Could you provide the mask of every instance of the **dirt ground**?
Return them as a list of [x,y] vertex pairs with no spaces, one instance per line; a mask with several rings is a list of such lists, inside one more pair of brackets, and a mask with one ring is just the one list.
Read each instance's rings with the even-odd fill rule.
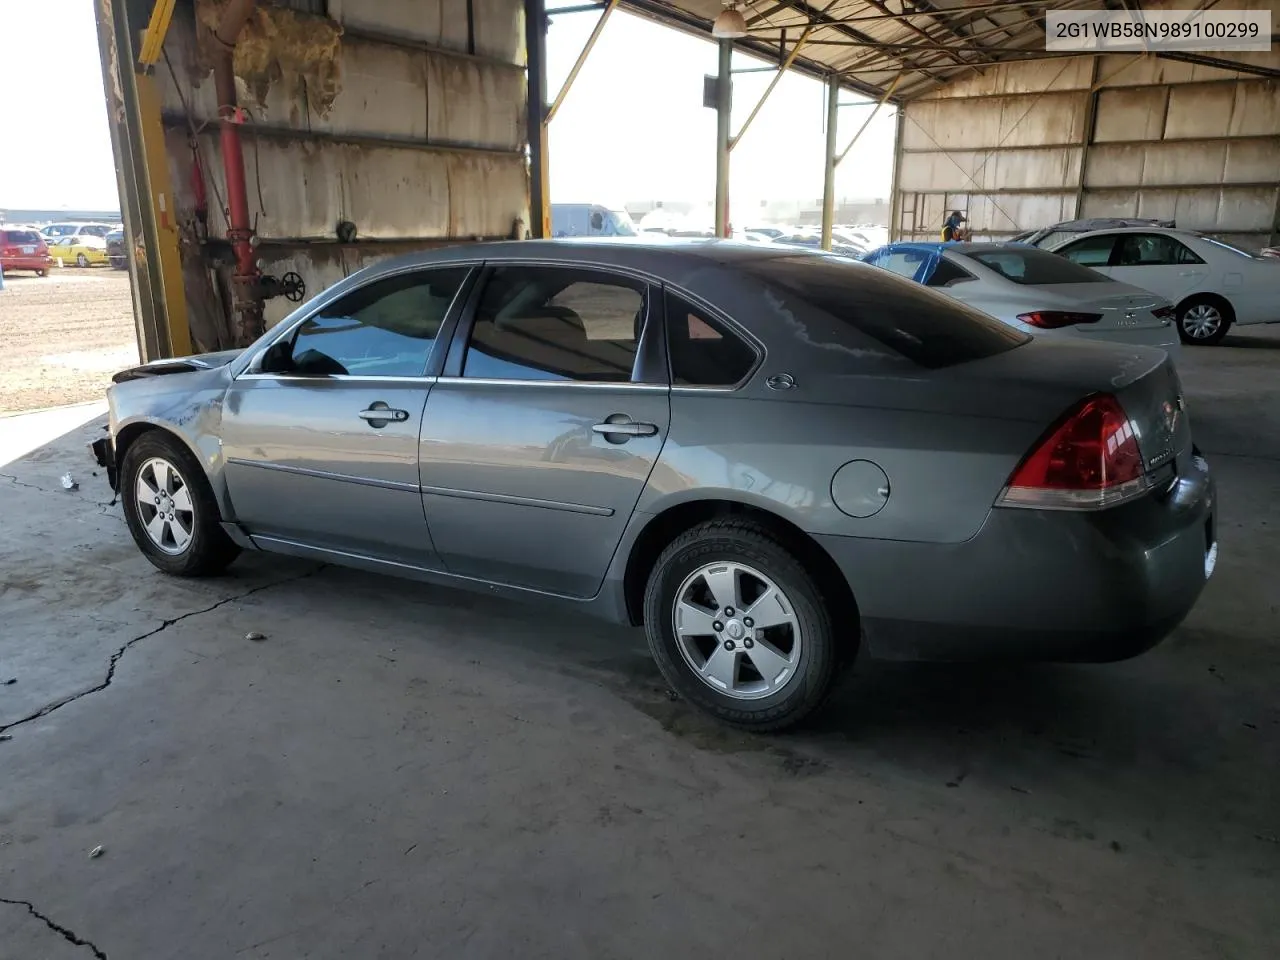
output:
[[54,269],[46,279],[27,274],[6,275],[0,297],[0,373],[0,415],[60,405],[101,399],[113,373],[138,361],[128,272],[102,267],[83,269]]

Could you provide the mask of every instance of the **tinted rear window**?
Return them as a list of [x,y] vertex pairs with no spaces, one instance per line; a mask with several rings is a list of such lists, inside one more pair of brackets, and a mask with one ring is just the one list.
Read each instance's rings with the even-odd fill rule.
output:
[[1017,284],[1034,286],[1072,283],[1109,282],[1107,277],[1055,254],[1031,248],[1022,249],[1002,248],[990,251],[969,251],[963,254]]
[[816,308],[925,368],[940,368],[1000,354],[1031,340],[1026,335],[953,299],[879,269],[851,261],[819,256],[799,256],[762,259],[741,263],[744,272]]
[[1,231],[9,244],[38,244],[42,239],[36,231],[10,229],[5,231]]

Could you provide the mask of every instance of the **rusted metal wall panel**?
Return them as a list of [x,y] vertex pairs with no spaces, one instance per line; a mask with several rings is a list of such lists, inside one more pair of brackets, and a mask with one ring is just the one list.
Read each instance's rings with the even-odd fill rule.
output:
[[961,149],[1032,146],[1081,142],[1087,96],[1077,91],[1033,96],[1001,96],[955,101],[938,100],[916,101],[907,104],[903,146],[907,149]]
[[[507,236],[516,217],[527,219],[527,179],[523,158],[516,154],[478,153],[273,136],[248,149],[246,161],[250,211],[263,241],[332,240],[338,219],[354,221],[361,240],[393,240]],[[220,164],[205,172],[211,188],[210,236],[225,237],[226,221],[217,210],[216,197],[226,198],[225,181]],[[175,159],[175,182],[190,185],[190,154],[183,131],[169,131],[168,150]],[[213,156],[218,132],[210,130],[199,136],[203,156]],[[179,200],[191,204],[189,185]]]
[[1160,87],[1121,90],[1108,89],[1099,91],[1093,143],[1161,139],[1169,98],[1169,89]]
[[363,30],[461,51],[468,51],[466,0],[329,0],[328,15],[346,27]]
[[1216,183],[1261,183],[1275,180],[1280,166],[1280,136],[1273,138],[1242,140],[1221,140],[1135,144],[1097,144],[1090,151],[1085,180],[1088,188],[1127,186],[1173,186]]
[[1237,187],[1095,189],[1087,192],[1084,199],[1084,216],[1119,216],[1160,218],[1175,218],[1180,225],[1213,232],[1265,235],[1270,233],[1276,208],[1278,188],[1273,186]]
[[1012,149],[997,151],[973,151],[931,152],[905,155],[900,180],[900,189],[915,191],[953,191],[1029,189],[1043,188],[1047,185],[1073,183],[1078,179],[1081,150],[1078,146],[1048,149]]
[[[303,34],[279,39],[294,74],[272,79],[274,11],[258,24],[253,41],[258,73],[253,84],[240,83],[241,105],[248,109],[242,133],[250,212],[260,243],[258,252],[265,274],[300,273],[313,294],[369,262],[407,249],[511,235],[516,219],[529,223],[525,117],[523,0],[472,0],[469,18],[467,0],[328,0],[329,17],[280,24]],[[156,77],[161,91],[175,215],[183,229],[189,313],[200,318],[221,313],[226,286],[226,191],[207,43],[196,26],[216,13],[218,0],[178,4]],[[207,233],[196,220],[191,130],[195,129],[208,200]],[[328,95],[317,100],[306,53],[313,35],[318,55],[330,59],[315,67]],[[293,306],[281,298],[266,302],[267,322],[277,321]],[[351,220],[358,231],[355,243],[338,243],[337,223]]]
[[[1176,218],[1180,226],[1252,239],[1256,246],[1279,232],[1277,194],[1280,189],[1280,83],[1239,72],[1128,55],[1070,58],[994,67],[906,103],[898,156],[897,236],[936,237],[947,209],[965,209],[974,235],[997,237],[1080,216],[1134,216]],[[1280,67],[1280,51],[1237,59]],[[1100,85],[1091,124],[1088,107],[1094,82]]]
[[1065,91],[1088,88],[1091,83],[1091,63],[1088,57],[1047,60],[1026,64],[1004,64],[984,69],[981,75],[969,76],[930,92],[921,100],[963,97],[981,97],[1010,94],[1037,94],[1048,91]]

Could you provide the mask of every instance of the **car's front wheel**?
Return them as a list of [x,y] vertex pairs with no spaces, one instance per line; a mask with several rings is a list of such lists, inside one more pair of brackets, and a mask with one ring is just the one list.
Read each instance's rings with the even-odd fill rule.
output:
[[1214,345],[1221,341],[1227,333],[1233,319],[1229,308],[1222,302],[1212,297],[1192,297],[1178,307],[1177,321],[1180,338],[1184,343],[1192,345]]
[[778,730],[799,722],[821,704],[831,689],[838,666],[836,625],[816,583],[795,556],[763,527],[750,521],[727,519],[701,523],[674,540],[660,555],[646,586],[644,614],[650,649],[666,681],[686,700],[724,721],[743,728],[761,731]]
[[221,572],[241,551],[220,527],[218,507],[212,490],[201,466],[179,440],[165,433],[153,431],[142,436],[129,446],[121,465],[120,488],[127,524],[138,547],[152,564],[166,573],[181,576],[205,576]]

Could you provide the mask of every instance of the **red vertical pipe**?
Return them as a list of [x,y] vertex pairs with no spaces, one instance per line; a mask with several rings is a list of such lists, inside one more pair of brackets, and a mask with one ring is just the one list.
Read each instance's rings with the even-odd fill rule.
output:
[[224,167],[230,225],[228,236],[237,264],[232,280],[232,302],[237,338],[247,344],[262,332],[262,301],[260,293],[260,280],[252,240],[254,231],[250,220],[243,153],[239,127],[241,118],[238,108],[233,66],[234,51],[238,36],[254,7],[255,0],[229,0],[214,36],[218,44],[218,54],[214,62],[214,76],[221,130],[221,150]]

